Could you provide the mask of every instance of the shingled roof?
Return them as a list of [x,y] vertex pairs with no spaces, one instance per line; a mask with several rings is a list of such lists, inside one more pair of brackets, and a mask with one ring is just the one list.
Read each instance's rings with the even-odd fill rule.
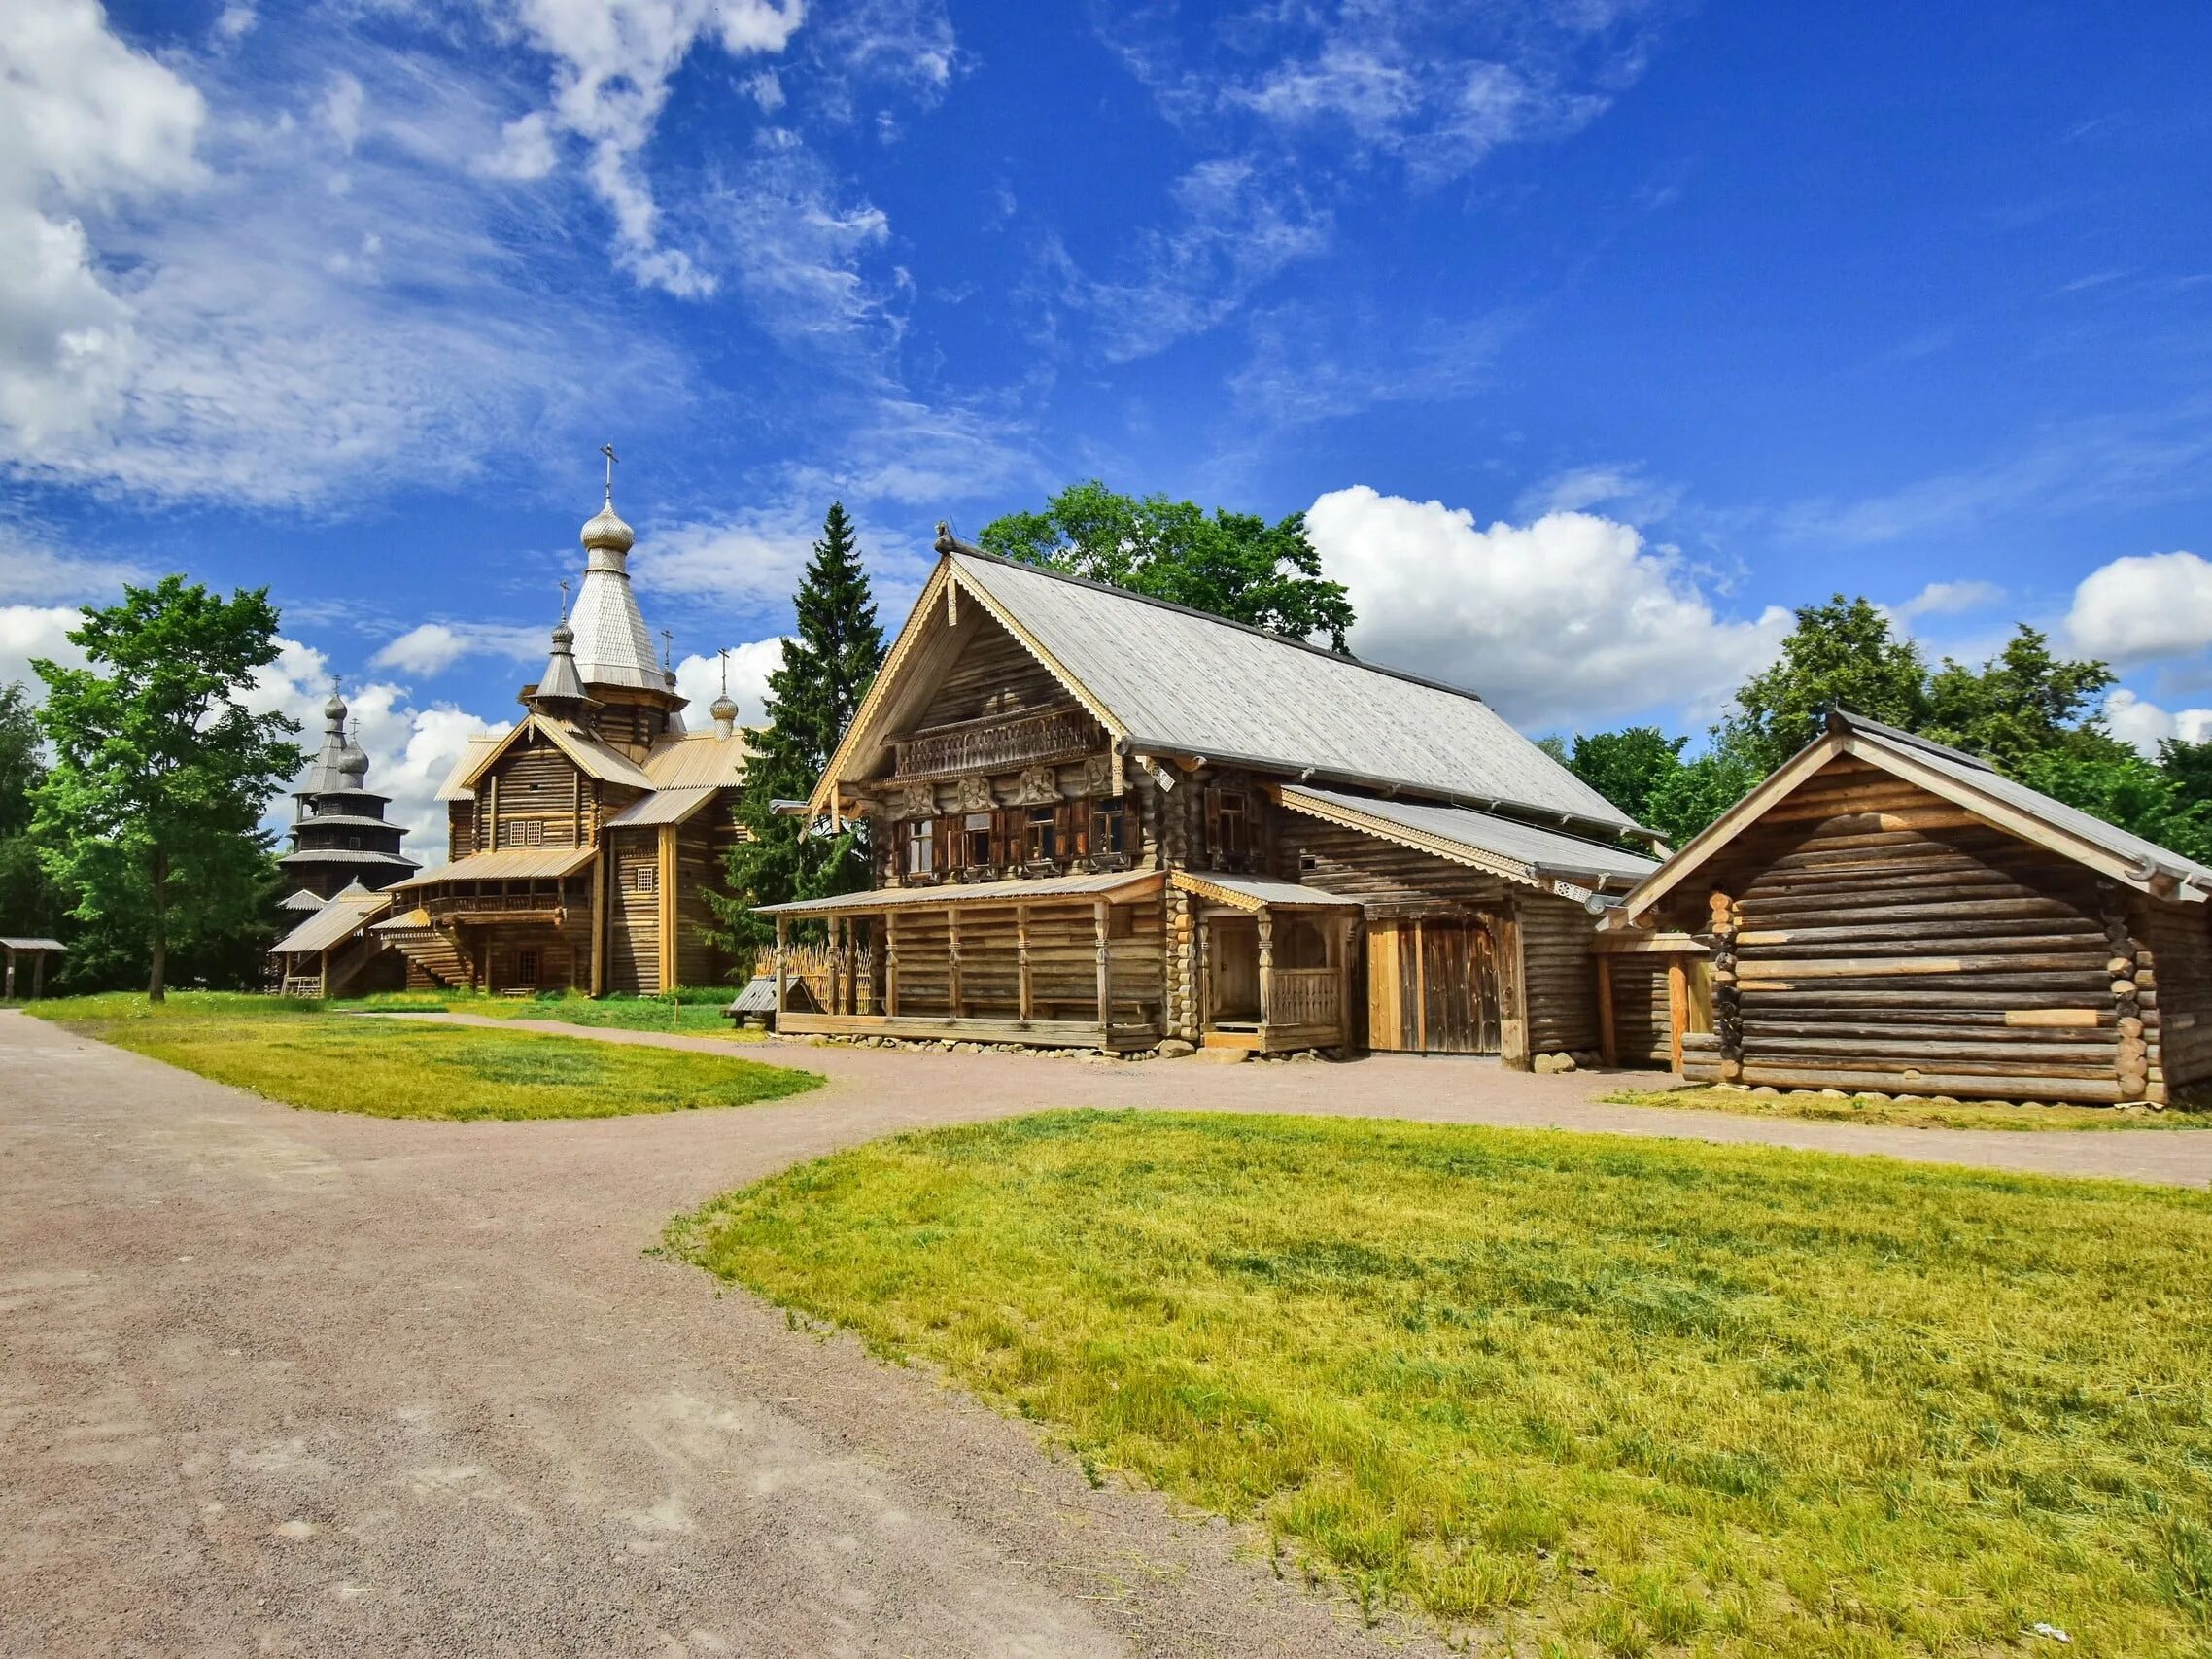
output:
[[[1476,694],[1127,591],[996,558],[961,544],[943,555],[878,681],[879,694],[950,585],[982,605],[1132,753],[1192,757],[1370,789],[1390,790],[1615,833],[1637,827],[1617,809],[1517,731]],[[864,705],[814,798],[815,811],[827,811],[835,778],[861,776],[873,759],[872,707]]]

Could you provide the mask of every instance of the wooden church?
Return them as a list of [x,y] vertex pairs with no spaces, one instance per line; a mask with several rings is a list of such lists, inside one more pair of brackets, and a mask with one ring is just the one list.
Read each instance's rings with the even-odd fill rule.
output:
[[475,740],[439,793],[448,808],[446,858],[310,919],[323,924],[311,940],[333,969],[359,964],[352,974],[297,972],[287,984],[303,994],[345,995],[375,960],[402,962],[405,984],[514,994],[547,991],[645,994],[726,980],[733,964],[706,941],[709,890],[720,884],[722,860],[737,831],[731,810],[747,755],[727,691],[711,706],[709,729],[687,732],[672,667],[654,652],[627,568],[635,533],[612,509],[611,452],[605,506],[581,531],[587,562],[573,609],[553,631],[545,672],[518,693],[525,716],[506,733]]
[[[1598,1047],[1592,900],[1626,891],[1656,866],[1626,844],[1645,833],[1471,694],[1160,601],[988,556],[940,528],[939,561],[807,809],[821,825],[865,820],[877,862],[872,891],[764,908],[778,923],[782,1030],[1135,1049],[1172,1040],[1251,1050],[1365,1049],[1531,1055]],[[792,926],[816,929],[801,999]]]

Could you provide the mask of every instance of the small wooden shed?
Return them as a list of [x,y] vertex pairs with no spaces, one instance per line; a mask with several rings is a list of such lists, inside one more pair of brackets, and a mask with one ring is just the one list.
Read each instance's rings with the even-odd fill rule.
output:
[[[13,1000],[18,995],[18,983],[28,983],[27,998],[35,1000],[43,995],[46,965],[49,956],[61,957],[67,949],[60,941],[47,937],[0,937],[0,999]],[[22,970],[23,979],[19,981],[18,967]]]
[[1839,710],[1819,737],[1632,891],[1606,926],[1693,934],[1711,950],[1711,1030],[1683,1034],[1681,1071],[1689,1081],[2091,1103],[2159,1102],[2212,1074],[2212,871],[2006,778],[1966,753]]

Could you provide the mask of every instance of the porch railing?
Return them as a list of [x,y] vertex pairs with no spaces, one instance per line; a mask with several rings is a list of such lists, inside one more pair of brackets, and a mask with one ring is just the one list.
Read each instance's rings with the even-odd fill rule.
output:
[[1314,969],[1271,969],[1266,1021],[1274,1026],[1326,1027],[1338,1025],[1341,1016],[1341,978],[1336,968]]
[[994,771],[1050,760],[1079,757],[1096,746],[1095,725],[1085,710],[1061,709],[1009,718],[993,717],[918,733],[895,741],[894,777],[915,778]]

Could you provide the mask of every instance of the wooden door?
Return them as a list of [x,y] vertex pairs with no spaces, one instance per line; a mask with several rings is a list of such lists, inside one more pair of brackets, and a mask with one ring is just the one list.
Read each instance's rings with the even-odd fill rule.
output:
[[1215,917],[1208,920],[1205,957],[1207,982],[1206,1020],[1209,1025],[1226,1020],[1241,1023],[1256,1022],[1260,1017],[1257,923],[1249,917]]
[[1480,921],[1454,920],[1377,922],[1367,927],[1368,1044],[1373,1051],[1458,1054],[1500,1054],[1503,1013],[1494,936]]

